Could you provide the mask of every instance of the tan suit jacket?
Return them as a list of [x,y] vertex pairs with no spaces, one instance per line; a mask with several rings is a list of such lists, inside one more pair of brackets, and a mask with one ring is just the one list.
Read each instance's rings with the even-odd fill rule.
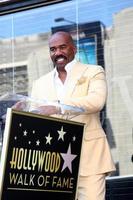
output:
[[[104,71],[102,67],[98,66],[82,64],[78,62],[74,64],[68,80],[68,85],[65,96],[63,100],[65,104],[81,107],[86,111],[82,114],[71,119],[80,122],[85,123],[84,136],[82,148],[81,160],[80,165],[80,175],[85,176],[102,173],[110,172],[115,170],[114,164],[110,153],[110,149],[107,141],[106,136],[101,126],[99,118],[99,112],[103,107],[105,103],[107,95],[107,89]],[[32,97],[38,99],[42,99],[40,100],[46,99],[50,101],[57,100],[57,96],[55,86],[53,80],[53,71],[43,76],[34,83],[32,91]]]

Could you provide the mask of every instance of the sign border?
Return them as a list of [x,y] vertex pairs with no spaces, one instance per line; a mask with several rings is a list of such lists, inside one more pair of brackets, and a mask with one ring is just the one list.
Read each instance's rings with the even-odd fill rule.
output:
[[[64,119],[48,116],[37,114],[29,112],[22,111],[18,111],[14,109],[10,108],[7,109],[6,122],[4,134],[4,137],[2,150],[0,166],[1,170],[0,183],[0,199],[2,198],[2,194],[4,181],[4,176],[6,168],[6,162],[8,155],[8,150],[10,135],[9,133],[11,128],[12,122],[12,118],[13,114],[20,114],[26,116],[31,116],[42,119],[46,119],[54,121],[63,122],[67,123],[68,124],[79,125],[83,126],[83,136],[84,134],[84,123],[77,122]],[[77,180],[77,184],[78,186],[79,177],[78,175]],[[77,195],[77,189],[76,187],[76,191],[75,198]],[[82,149],[83,140],[82,139],[81,148]],[[80,166],[80,161],[79,164]],[[81,155],[81,152],[80,153]]]

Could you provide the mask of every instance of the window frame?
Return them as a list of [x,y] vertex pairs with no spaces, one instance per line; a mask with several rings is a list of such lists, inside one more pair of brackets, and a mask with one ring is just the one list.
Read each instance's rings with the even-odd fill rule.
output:
[[[31,1],[27,0],[5,0],[4,2],[0,1],[0,16],[3,15],[4,15],[17,12],[22,11],[29,9],[31,9],[43,6],[47,6],[53,4],[61,3],[65,1],[63,0],[29,0]],[[72,1],[70,0],[64,0],[67,1]]]

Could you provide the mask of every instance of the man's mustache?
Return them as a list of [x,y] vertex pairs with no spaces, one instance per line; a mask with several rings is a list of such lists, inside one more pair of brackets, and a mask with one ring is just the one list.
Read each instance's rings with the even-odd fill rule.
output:
[[63,55],[59,55],[55,57],[54,60],[55,61],[56,61],[61,58],[66,59],[67,59],[67,57]]

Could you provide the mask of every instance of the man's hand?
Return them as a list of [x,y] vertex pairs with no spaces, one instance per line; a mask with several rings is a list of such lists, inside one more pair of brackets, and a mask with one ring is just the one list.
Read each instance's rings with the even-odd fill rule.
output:
[[[61,112],[60,108],[56,106],[50,105],[43,105],[45,106],[40,106],[35,109],[36,110],[31,110],[30,112],[36,113],[44,115],[49,115],[60,114]],[[24,101],[20,101],[16,103],[12,108],[17,110],[24,111],[25,111],[26,105],[27,103]]]
[[44,115],[51,115],[56,114],[60,114],[60,109],[58,107],[50,105],[44,105],[46,106],[42,106],[36,107],[38,108],[34,111],[34,110],[30,112],[33,112]]
[[13,104],[12,108],[17,110],[24,111],[26,107],[26,104],[28,104],[24,101],[21,101],[17,102],[14,106]]

